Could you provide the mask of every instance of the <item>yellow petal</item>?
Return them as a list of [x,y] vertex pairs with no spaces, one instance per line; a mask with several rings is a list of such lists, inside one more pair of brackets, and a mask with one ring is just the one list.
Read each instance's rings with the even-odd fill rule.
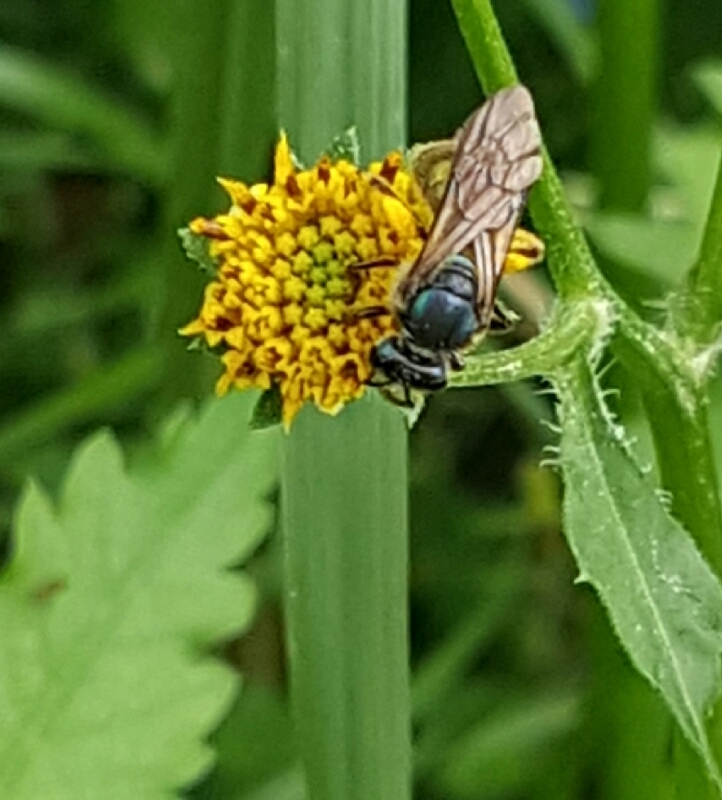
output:
[[545,247],[543,242],[531,232],[518,228],[515,232],[504,265],[504,272],[509,273],[523,271],[542,261],[545,255]]
[[285,185],[287,181],[295,172],[295,168],[290,147],[286,133],[282,131],[275,153],[274,164],[274,180],[275,184],[281,186]]

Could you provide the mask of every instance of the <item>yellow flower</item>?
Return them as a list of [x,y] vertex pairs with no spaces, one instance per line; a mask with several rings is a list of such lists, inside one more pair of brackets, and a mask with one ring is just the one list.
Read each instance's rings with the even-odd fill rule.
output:
[[[413,262],[422,248],[434,215],[421,189],[396,151],[363,171],[347,160],[323,158],[312,168],[300,170],[294,164],[287,139],[283,134],[276,149],[273,183],[251,185],[223,179],[219,181],[231,200],[230,210],[211,219],[197,218],[189,226],[192,233],[208,240],[210,254],[219,267],[213,280],[207,285],[199,316],[180,331],[185,336],[202,337],[210,347],[219,349],[224,370],[215,388],[222,395],[232,388],[279,389],[284,426],[288,427],[303,404],[310,401],[326,413],[335,414],[348,402],[362,396],[373,371],[369,358],[375,345],[398,328],[390,312],[366,317],[363,310],[388,308],[397,265]],[[381,259],[390,263],[391,268],[353,269],[353,265]],[[522,252],[521,260],[508,263],[511,269],[523,268],[529,261]]]
[[395,271],[394,267],[353,271],[349,266],[382,258],[395,265],[413,261],[420,251],[433,215],[398,152],[362,171],[349,161],[323,158],[311,169],[296,169],[286,137],[282,135],[276,151],[273,183],[249,186],[235,181],[219,180],[231,200],[231,209],[211,220],[199,217],[189,225],[192,233],[209,239],[211,255],[219,265],[215,279],[207,286],[199,317],[181,330],[182,335],[203,337],[209,346],[221,349],[224,371],[217,383],[217,393],[250,387],[266,389],[276,386],[281,394],[284,425],[288,426],[304,402],[312,401],[324,412],[336,414],[346,403],[363,395],[372,372],[370,357],[373,346],[397,328],[390,313],[366,318],[359,312],[372,307],[387,307]]

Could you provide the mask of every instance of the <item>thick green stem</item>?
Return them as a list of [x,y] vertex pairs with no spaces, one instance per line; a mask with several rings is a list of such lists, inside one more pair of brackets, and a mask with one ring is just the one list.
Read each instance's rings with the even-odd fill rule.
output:
[[310,0],[301,4],[288,0],[277,0],[278,70],[278,92],[280,123],[288,131],[294,148],[308,162],[321,155],[333,137],[356,124],[363,150],[362,158],[365,162],[405,143],[406,123],[405,61],[406,57],[405,26],[405,2],[401,0],[368,0],[362,4],[349,0]]
[[285,446],[282,480],[285,545],[285,587],[293,709],[310,800],[368,800],[402,800],[410,797],[410,710],[407,655],[407,622],[406,449],[397,411],[375,398],[349,406],[338,419],[323,418],[312,408],[301,413]]
[[[310,800],[408,800],[411,792],[411,763],[407,617],[407,515],[406,432],[401,415],[376,397],[349,406],[336,420],[308,408],[300,414],[284,444],[285,455],[282,473],[282,502],[285,543],[285,587],[293,710]],[[279,116],[292,144],[306,163],[312,162],[337,134],[353,123],[358,127],[365,160],[402,144],[405,137],[405,3],[400,0],[309,0],[277,0]]]
[[601,0],[598,4],[598,25],[601,59],[594,95],[595,116],[591,131],[594,173],[599,181],[601,207],[619,210],[638,211],[643,207],[649,190],[651,163],[651,132],[656,112],[657,78],[659,39],[659,0]]

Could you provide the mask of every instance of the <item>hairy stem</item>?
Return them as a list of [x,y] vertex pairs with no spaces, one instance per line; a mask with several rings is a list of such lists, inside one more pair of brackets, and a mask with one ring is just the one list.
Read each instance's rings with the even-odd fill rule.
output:
[[[582,231],[576,223],[559,178],[548,154],[544,149],[544,170],[541,178],[531,192],[530,206],[535,223],[543,235],[548,249],[546,261],[560,297],[575,297],[603,292],[603,281],[595,265]],[[491,93],[501,88],[518,82],[518,77],[489,0],[451,0],[477,75],[485,91]]]

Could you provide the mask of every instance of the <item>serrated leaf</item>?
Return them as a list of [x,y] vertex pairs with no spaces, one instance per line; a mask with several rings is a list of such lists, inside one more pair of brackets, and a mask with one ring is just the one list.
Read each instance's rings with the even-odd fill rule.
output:
[[261,430],[278,425],[282,422],[282,397],[278,386],[272,386],[271,388],[263,392],[258,399],[254,407],[251,418],[250,424],[251,430]]
[[326,149],[327,155],[333,160],[345,159],[358,166],[360,163],[360,144],[356,127],[352,125],[342,133],[335,137]]
[[702,757],[711,777],[722,790],[722,779],[711,748],[705,724],[706,714],[720,693],[720,656],[722,652],[722,588],[686,531],[669,514],[654,487],[635,464],[620,438],[620,430],[609,421],[594,381],[586,365],[575,365],[556,381],[561,400],[561,461],[565,482],[564,515],[565,531],[583,579],[594,586],[607,610],[617,633],[635,666],[661,694],[692,745]]
[[182,246],[187,257],[197,263],[203,273],[214,277],[218,272],[216,260],[210,255],[209,242],[207,237],[197,235],[187,228],[178,229],[178,235],[181,241]]
[[68,800],[91,796],[108,800],[158,800],[169,797],[208,767],[213,756],[205,739],[229,705],[238,684],[233,672],[207,653],[221,640],[242,630],[249,622],[255,594],[247,577],[228,569],[251,553],[269,525],[269,509],[263,500],[275,476],[272,437],[248,433],[249,397],[237,395],[210,404],[199,419],[176,417],[152,455],[126,471],[117,441],[107,432],[92,437],[76,454],[56,510],[39,489],[30,486],[21,501],[15,526],[12,561],[0,582],[0,797],[16,800]]

